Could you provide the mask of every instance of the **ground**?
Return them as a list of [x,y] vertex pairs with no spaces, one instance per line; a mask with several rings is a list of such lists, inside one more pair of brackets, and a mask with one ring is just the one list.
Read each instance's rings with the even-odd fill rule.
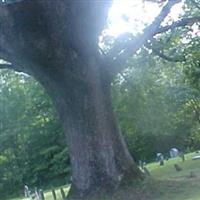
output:
[[[158,163],[151,163],[146,166],[149,170],[151,174],[151,177],[146,179],[145,181],[138,184],[137,188],[132,186],[136,184],[133,182],[117,191],[113,195],[107,196],[109,195],[102,195],[102,198],[99,200],[170,200],[200,200],[200,160],[192,160],[193,155],[199,155],[196,153],[191,153],[186,155],[186,161],[184,162],[181,161],[181,158],[176,158],[165,161],[165,166],[159,166]],[[46,191],[45,194],[46,200],[53,200],[51,193],[51,191]],[[174,165],[176,163],[184,169],[182,171],[178,172],[175,170]],[[58,199],[56,200],[61,200],[59,189],[57,191]],[[30,199],[17,198],[12,200],[28,200]],[[196,177],[191,178],[190,175],[192,171]],[[69,187],[65,186],[66,193]]]

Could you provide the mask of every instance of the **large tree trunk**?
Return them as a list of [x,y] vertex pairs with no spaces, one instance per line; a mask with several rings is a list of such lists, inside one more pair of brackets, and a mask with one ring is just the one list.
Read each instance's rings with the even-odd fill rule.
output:
[[[79,199],[98,191],[112,190],[118,187],[120,183],[132,179],[142,178],[142,174],[134,162],[128,151],[115,119],[111,103],[110,88],[110,82],[106,80],[106,74],[102,73],[102,65],[94,58],[88,58],[83,61],[79,60],[79,64],[80,66],[84,65],[84,72],[78,65],[77,67],[80,71],[73,77],[68,74],[62,76],[57,74],[54,72],[48,82],[42,75],[42,83],[52,97],[63,124],[69,147],[72,169],[72,185],[70,194],[75,198]],[[59,81],[55,81],[55,77],[59,77]]]
[[10,4],[6,6],[0,6],[1,29],[0,30],[0,57],[12,63],[12,68],[29,73],[39,80],[46,89],[52,98],[62,121],[69,146],[73,177],[71,191],[71,195],[78,199],[80,199],[88,194],[99,191],[115,189],[122,182],[132,178],[141,178],[142,174],[135,164],[128,151],[116,123],[113,113],[110,95],[110,79],[105,71],[110,69],[100,56],[98,49],[98,38],[104,26],[111,0],[103,1],[99,1],[89,0],[85,1],[71,0],[58,0],[54,1],[44,0],[26,0],[16,4]]

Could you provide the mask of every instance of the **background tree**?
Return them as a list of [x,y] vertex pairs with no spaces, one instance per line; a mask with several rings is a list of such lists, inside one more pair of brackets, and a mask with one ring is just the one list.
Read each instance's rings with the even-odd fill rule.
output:
[[124,135],[130,151],[133,156],[137,161],[140,160],[151,161],[155,159],[156,152],[161,152],[169,157],[169,149],[175,146],[180,150],[184,151],[188,148],[192,148],[194,151],[194,145],[188,141],[194,131],[194,129],[198,127],[198,118],[195,119],[194,114],[195,111],[192,109],[191,102],[195,101],[199,102],[199,91],[190,86],[185,80],[184,66],[180,63],[167,63],[160,59],[156,58],[147,50],[143,49],[139,54],[129,61],[127,69],[115,79],[112,86],[114,107],[117,114],[122,132]]
[[[5,195],[10,195],[16,192],[22,193],[24,183],[28,184],[29,186],[46,187],[49,185],[64,184],[70,175],[68,150],[63,139],[64,135],[52,104],[47,95],[38,83],[29,76],[22,74],[17,74],[9,70],[1,71],[0,82],[0,114],[1,112],[0,120],[1,124],[0,129],[0,157],[1,185],[0,189],[1,195],[1,199],[5,199]],[[63,174],[66,178],[63,179]]]

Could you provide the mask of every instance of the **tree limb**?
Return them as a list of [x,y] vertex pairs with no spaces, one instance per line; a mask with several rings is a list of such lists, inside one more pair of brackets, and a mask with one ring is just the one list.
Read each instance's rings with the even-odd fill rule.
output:
[[196,8],[200,9],[200,7],[196,1],[195,0],[191,0],[192,3],[192,5],[193,3]]
[[150,43],[146,43],[145,46],[149,49],[151,49],[154,54],[167,61],[172,62],[182,62],[186,61],[185,56],[171,57],[164,54],[162,49],[155,48],[154,46],[149,44]]
[[154,35],[159,34],[165,32],[169,30],[172,30],[178,27],[186,26],[188,25],[190,26],[194,24],[195,23],[200,22],[200,16],[196,16],[198,17],[186,18],[182,19],[178,21],[174,22],[170,25],[165,26],[161,27],[156,31],[155,31]]
[[[200,16],[196,16],[198,17],[186,18],[182,19],[173,23],[170,25],[164,26],[158,29],[159,30],[154,33],[156,34],[154,35],[163,33],[169,30],[172,30],[176,28],[189,25],[190,26],[191,26],[195,23],[200,22]],[[186,61],[185,57],[184,56],[180,57],[181,56],[177,57],[170,57],[166,55],[161,51],[160,50],[155,48],[147,43],[148,44],[145,44],[146,47],[151,49],[155,54],[163,59],[164,59],[170,62],[182,62]]]
[[[164,26],[157,29],[154,33],[150,34],[149,35],[146,39],[146,40],[151,38],[152,36],[163,33],[169,30],[172,30],[178,27],[189,26],[187,25],[191,26],[195,23],[200,22],[200,16],[196,16],[198,17],[185,18],[178,21],[174,22],[170,25]],[[133,41],[132,42],[129,38],[129,42],[128,45],[127,45],[127,43],[123,43],[128,46],[132,47],[132,52],[129,52],[132,54],[137,50],[143,45],[142,40],[144,43],[145,39],[145,32],[144,30],[144,35],[140,36],[140,38],[137,38]],[[185,58],[172,58],[165,55],[163,53],[156,49],[152,47],[151,48],[154,52],[156,54],[160,57],[168,61],[173,62],[181,62],[185,61]],[[120,63],[122,64],[125,62],[121,60],[121,61],[122,62],[118,61],[119,65]],[[133,46],[134,43],[137,43],[138,45]],[[127,34],[130,39],[131,37],[129,33],[129,35]],[[113,48],[111,51],[113,51],[114,52]],[[148,30],[148,29],[149,28],[145,29]],[[119,58],[121,56],[120,54]],[[138,44],[137,42],[138,40]],[[148,47],[149,49],[149,46]],[[127,48],[128,50],[128,47]]]
[[[111,69],[114,71],[110,72],[115,74],[119,72],[124,64],[125,64],[126,60],[132,55],[150,38],[154,36],[156,31],[158,30],[160,25],[165,18],[166,18],[170,11],[173,6],[178,3],[182,1],[180,0],[168,0],[168,1],[161,11],[160,13],[155,19],[151,25],[144,29],[143,34],[137,37],[133,40],[130,40],[130,42],[126,43],[120,47],[120,49],[111,49],[111,52],[117,52],[117,55],[112,55],[108,54],[108,56],[112,56],[114,63],[114,65],[115,69]],[[112,48],[115,48],[115,44],[114,47]]]
[[22,72],[26,73],[30,75],[30,72],[26,69],[20,67],[16,65],[10,63],[6,64],[7,63],[3,64],[0,64],[0,69],[9,69],[14,70],[18,72]]
[[[172,30],[178,27],[189,26],[193,25],[195,23],[200,22],[200,16],[188,18],[185,18],[178,21],[174,22],[170,25],[164,26],[159,27],[162,22],[168,14],[173,5],[181,1],[171,1],[169,0],[167,4],[163,8],[159,15],[154,21],[151,25],[144,29],[144,30],[143,34],[134,39],[132,38],[131,40],[131,36],[127,34],[127,40],[121,46],[118,44],[114,45],[114,48],[111,49],[111,54],[107,55],[112,57],[114,62],[114,68],[116,69],[112,69],[111,73],[115,74],[122,70],[122,69],[125,64],[127,59],[132,55],[140,48],[145,44],[147,40],[151,39],[155,35],[163,33],[169,30]],[[160,57],[171,62],[180,62],[185,61],[185,58],[172,58],[165,55],[161,52],[159,50],[153,49],[154,53],[156,54]]]
[[0,69],[12,69],[13,66],[10,64],[0,64]]
[[182,57],[171,57],[166,55],[162,52],[156,49],[152,48],[151,48],[154,54],[167,61],[172,62],[182,62],[186,61],[185,57],[184,56]]

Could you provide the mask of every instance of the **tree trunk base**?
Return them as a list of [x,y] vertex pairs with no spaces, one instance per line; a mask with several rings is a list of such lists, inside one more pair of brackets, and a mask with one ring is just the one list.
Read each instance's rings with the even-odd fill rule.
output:
[[104,183],[100,186],[96,187],[95,186],[87,191],[85,191],[83,192],[78,190],[72,186],[70,189],[67,197],[66,200],[101,200],[108,196],[112,196],[119,188],[123,188],[130,185],[136,184],[138,184],[136,183],[145,179],[143,178],[145,178],[143,173],[140,174],[136,176],[132,174],[132,177],[129,173],[130,176],[127,176],[123,179],[117,182],[110,182]]

